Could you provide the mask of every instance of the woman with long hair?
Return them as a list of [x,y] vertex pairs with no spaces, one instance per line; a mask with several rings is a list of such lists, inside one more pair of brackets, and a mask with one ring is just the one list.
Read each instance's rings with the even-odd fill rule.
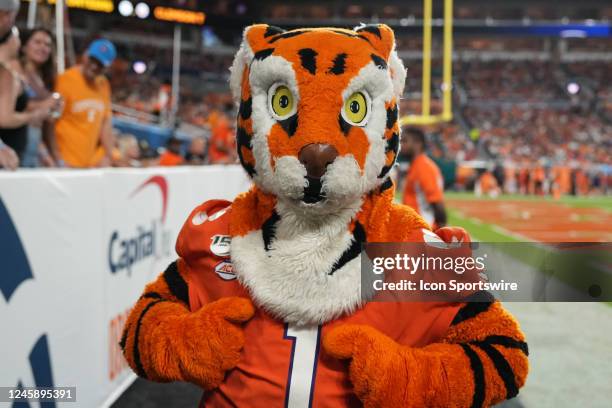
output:
[[[21,36],[21,45],[18,62],[15,67],[17,71],[21,73],[26,82],[29,99],[29,106],[36,107],[52,96],[52,91],[55,85],[56,74],[54,52],[54,41],[52,33],[44,28],[36,28],[32,30],[24,31]],[[50,118],[41,123],[31,124],[28,128],[28,142],[23,156],[22,167],[37,167],[41,165],[48,167],[56,166],[45,144],[53,135],[53,119]]]
[[27,127],[31,124],[41,123],[49,116],[51,109],[56,107],[56,102],[51,98],[46,99],[36,106],[28,106],[29,98],[26,91],[27,85],[21,74],[15,68],[15,62],[20,46],[19,30],[13,26],[9,34],[3,37],[0,46],[0,103],[0,140],[13,149],[22,161],[27,143]]

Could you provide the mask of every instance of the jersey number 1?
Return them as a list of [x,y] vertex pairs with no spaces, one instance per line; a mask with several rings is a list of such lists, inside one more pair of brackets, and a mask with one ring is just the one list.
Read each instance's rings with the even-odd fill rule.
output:
[[321,326],[297,327],[287,324],[285,328],[284,338],[293,341],[286,390],[285,407],[290,408],[307,408],[312,406],[317,365],[320,344]]

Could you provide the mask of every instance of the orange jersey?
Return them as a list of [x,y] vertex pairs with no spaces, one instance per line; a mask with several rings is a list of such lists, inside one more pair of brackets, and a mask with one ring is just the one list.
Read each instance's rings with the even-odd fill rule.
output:
[[182,156],[169,151],[165,151],[160,157],[159,160],[158,165],[163,166],[176,166],[181,165],[185,162]]
[[[353,391],[349,381],[346,363],[325,355],[321,348],[321,337],[336,325],[345,323],[366,324],[379,330],[402,344],[414,346],[423,346],[440,340],[447,330],[458,309],[459,305],[444,303],[393,302],[385,303],[371,302],[351,315],[320,326],[294,327],[272,317],[261,309],[257,309],[255,315],[244,327],[246,342],[238,366],[227,373],[224,381],[217,389],[205,394],[202,401],[205,406],[215,407],[236,406],[277,406],[278,401],[300,401],[302,406],[361,406]],[[229,225],[231,209],[229,201],[215,200],[203,204],[194,210],[183,227],[178,239],[176,249],[181,258],[179,266],[188,284],[190,308],[194,311],[209,303],[224,297],[233,296],[249,297],[248,293],[236,278],[229,255],[230,242]],[[423,242],[423,231],[417,229],[412,240]]]
[[443,179],[440,171],[437,165],[428,157],[424,154],[420,154],[413,160],[407,173],[404,188],[403,203],[412,207],[431,225],[434,223],[434,215],[430,204],[439,202],[443,200]]
[[221,163],[228,163],[232,158],[232,153],[235,148],[234,143],[235,137],[226,119],[224,118],[218,119],[213,127],[209,145],[209,159],[212,164]]
[[94,165],[95,155],[100,139],[103,124],[105,120],[110,120],[111,114],[110,86],[107,79],[101,76],[96,79],[93,85],[88,84],[82,74],[80,65],[69,69],[57,78],[56,90],[62,95],[65,104],[63,113],[56,123],[55,132],[59,151],[64,161],[69,165],[75,167],[89,167]]
[[498,185],[497,180],[490,171],[485,171],[481,176],[479,182],[480,182],[480,186],[482,193],[487,194],[492,192],[498,189]]

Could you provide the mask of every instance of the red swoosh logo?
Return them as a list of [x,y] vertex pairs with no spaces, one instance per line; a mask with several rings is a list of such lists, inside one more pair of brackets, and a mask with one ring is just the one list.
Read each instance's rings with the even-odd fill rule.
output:
[[158,175],[151,177],[141,184],[130,196],[130,198],[134,196],[148,185],[154,185],[158,186],[162,195],[162,222],[166,223],[165,222],[167,213],[168,193],[168,186],[165,177]]

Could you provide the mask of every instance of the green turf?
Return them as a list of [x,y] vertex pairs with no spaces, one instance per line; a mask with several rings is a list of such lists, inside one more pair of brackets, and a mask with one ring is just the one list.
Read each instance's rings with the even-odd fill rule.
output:
[[[447,210],[449,218],[448,224],[465,228],[476,241],[487,242],[519,242],[524,241],[497,226],[483,223],[477,219],[463,216],[460,212],[447,205]],[[522,196],[510,196],[506,195],[497,199],[508,199],[515,200],[560,202],[575,208],[601,208],[608,211],[612,211],[612,198],[606,197],[565,197],[557,201],[549,198]],[[559,268],[555,268],[556,278],[582,291],[588,290],[584,287],[584,282],[600,282],[606,287],[611,287],[610,276],[597,270],[582,270],[579,278],[566,270],[559,272]],[[542,248],[535,247],[531,248],[532,256],[528,256],[520,252],[524,247],[511,247],[504,247],[510,256],[520,259],[528,264],[530,259],[543,259]],[[475,199],[474,194],[460,193],[446,193],[447,199],[471,200]],[[537,264],[531,264],[536,268],[541,269]],[[612,306],[612,302],[605,302],[608,306]],[[540,273],[547,273],[543,269]],[[585,274],[592,276],[586,278]],[[517,251],[520,253],[512,253]]]
[[476,219],[471,219],[460,215],[460,213],[453,209],[447,208],[448,218],[448,225],[464,227],[475,240],[483,242],[521,242],[521,240],[504,233],[504,232],[497,227],[487,224],[485,224]]
[[[475,218],[466,217],[447,203],[448,225],[463,227],[469,232],[473,240],[488,243],[498,242],[509,243],[523,242],[527,241],[493,224],[486,224]],[[612,211],[612,197],[564,197],[558,201],[547,197],[522,196],[516,195],[503,195],[496,200],[515,200],[560,202],[575,208],[601,208],[608,211]],[[611,278],[597,270],[589,271],[582,270],[579,280],[575,274],[556,270],[556,277],[568,284],[581,290],[587,290],[583,286],[584,282],[603,282],[605,287],[612,287]],[[538,269],[543,274],[549,273],[544,270],[540,270],[541,266],[537,261],[543,259],[546,249],[536,246],[531,247],[517,246],[502,247],[511,256],[517,258]],[[477,198],[473,193],[461,193],[445,192],[446,199],[467,200],[473,200]],[[530,248],[531,254],[524,253],[524,248]],[[612,306],[612,302],[605,302],[608,306]],[[593,276],[589,279],[585,274]],[[484,198],[488,200],[495,200],[490,198]],[[398,193],[398,201],[400,197]]]

